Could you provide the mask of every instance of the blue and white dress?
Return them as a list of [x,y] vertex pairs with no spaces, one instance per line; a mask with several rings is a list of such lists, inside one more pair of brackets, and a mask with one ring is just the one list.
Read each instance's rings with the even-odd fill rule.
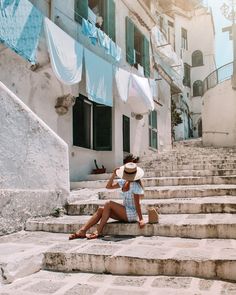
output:
[[[134,194],[136,194],[140,195],[144,194],[144,191],[140,184],[136,182],[130,182],[130,188],[129,190],[124,192],[122,191],[121,190],[121,195],[123,199],[123,205],[125,206],[127,217],[129,222],[132,222],[137,221],[137,213],[134,200]],[[126,181],[122,179],[120,179],[119,178],[118,183],[121,188],[122,189]]]

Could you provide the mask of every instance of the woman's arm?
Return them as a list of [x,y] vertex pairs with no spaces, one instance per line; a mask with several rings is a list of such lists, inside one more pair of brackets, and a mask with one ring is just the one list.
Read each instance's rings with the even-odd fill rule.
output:
[[116,168],[113,172],[111,177],[108,181],[106,187],[108,189],[115,189],[120,187],[118,183],[113,184],[114,179],[116,176],[116,170],[119,168]]
[[134,201],[136,209],[136,211],[138,215],[139,220],[139,224],[140,228],[143,228],[145,226],[145,222],[144,222],[141,210],[140,201],[140,199],[141,195],[135,194],[134,195]]

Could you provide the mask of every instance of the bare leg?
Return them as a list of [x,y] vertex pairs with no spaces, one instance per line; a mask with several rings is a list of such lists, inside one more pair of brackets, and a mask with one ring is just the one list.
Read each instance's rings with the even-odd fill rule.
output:
[[105,205],[103,211],[100,223],[96,232],[88,236],[88,238],[96,238],[100,235],[101,235],[103,229],[109,218],[112,218],[116,220],[123,221],[128,221],[125,208],[123,205],[117,203],[112,201],[108,201]]
[[69,239],[84,238],[86,237],[86,233],[88,229],[92,227],[93,225],[97,224],[100,219],[101,219],[103,211],[103,209],[101,206],[88,221],[75,233],[70,235],[69,238]]

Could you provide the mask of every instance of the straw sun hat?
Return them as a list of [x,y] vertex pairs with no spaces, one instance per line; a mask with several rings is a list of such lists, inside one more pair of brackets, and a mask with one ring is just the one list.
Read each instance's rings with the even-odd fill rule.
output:
[[116,171],[117,176],[122,179],[129,181],[135,181],[140,179],[143,177],[144,173],[143,169],[142,169],[135,164],[136,163],[129,162],[122,166],[118,169]]

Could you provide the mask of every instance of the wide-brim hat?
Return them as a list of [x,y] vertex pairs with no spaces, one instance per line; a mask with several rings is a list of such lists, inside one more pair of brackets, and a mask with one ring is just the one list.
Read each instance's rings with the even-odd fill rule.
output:
[[144,176],[144,172],[142,168],[138,167],[135,163],[129,162],[131,163],[127,163],[116,170],[116,175],[120,178],[129,181],[135,181],[140,179]]

